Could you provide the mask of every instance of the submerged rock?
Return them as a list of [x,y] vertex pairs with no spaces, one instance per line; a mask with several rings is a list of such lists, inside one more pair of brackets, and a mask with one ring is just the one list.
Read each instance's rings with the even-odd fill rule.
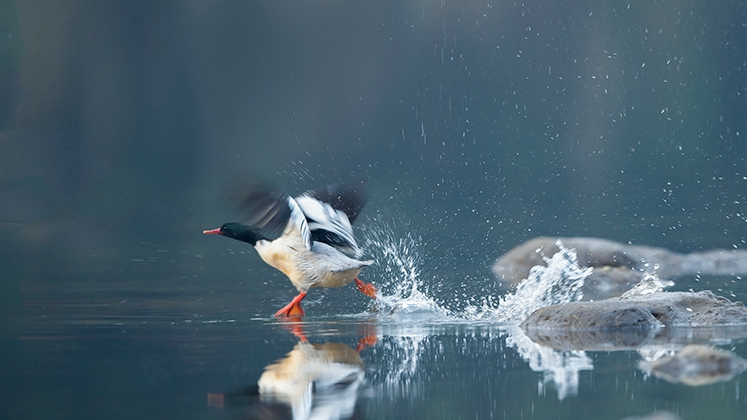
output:
[[673,383],[682,383],[686,385],[695,386],[705,385],[730,380],[747,369],[747,361],[729,351],[716,349],[700,345],[689,345],[672,356],[665,357],[652,362],[641,362],[638,367],[652,375]]
[[546,329],[531,328],[523,330],[529,339],[538,344],[558,350],[606,351],[617,350],[634,350],[657,341],[659,330],[655,329],[629,328],[624,328],[597,330],[585,329]]
[[661,292],[640,296],[615,298],[593,302],[573,302],[562,305],[553,305],[538,309],[523,321],[520,325],[533,341],[553,348],[576,349],[635,348],[651,342],[657,334],[660,327],[718,327],[747,325],[747,308],[740,302],[732,302],[725,298],[716,296],[708,290],[699,292]]
[[716,250],[686,254],[675,253],[663,248],[624,244],[604,239],[579,237],[567,238],[538,237],[512,249],[497,260],[492,267],[494,273],[504,284],[514,284],[528,277],[532,267],[546,265],[544,257],[552,256],[559,251],[558,240],[566,247],[575,249],[580,267],[593,267],[592,274],[586,279],[583,292],[585,296],[596,298],[618,296],[638,283],[643,277],[646,271],[653,271],[661,278],[672,278],[685,275],[699,274],[708,275],[734,275],[747,273],[747,250]]

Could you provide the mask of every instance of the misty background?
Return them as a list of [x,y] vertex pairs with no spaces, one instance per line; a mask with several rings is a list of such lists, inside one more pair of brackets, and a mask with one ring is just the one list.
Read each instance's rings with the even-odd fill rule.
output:
[[335,182],[365,179],[371,194],[362,223],[396,222],[399,229],[422,236],[423,253],[444,265],[469,263],[474,275],[491,279],[489,266],[501,253],[537,235],[591,236],[666,247],[679,252],[744,246],[746,236],[747,154],[747,9],[744,2],[654,1],[645,3],[609,1],[539,2],[421,0],[373,2],[325,1],[66,1],[0,0],[0,258],[7,269],[5,287],[17,291],[31,277],[44,278],[93,266],[114,271],[130,249],[156,243],[161,247],[226,248],[199,235],[231,219],[220,206],[219,191],[234,173],[249,170],[283,186],[293,193]]

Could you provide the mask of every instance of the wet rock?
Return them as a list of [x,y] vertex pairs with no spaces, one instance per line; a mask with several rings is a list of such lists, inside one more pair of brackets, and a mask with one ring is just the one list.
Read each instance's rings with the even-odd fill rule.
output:
[[709,290],[699,292],[659,292],[646,295],[616,298],[593,302],[573,302],[562,305],[553,305],[538,309],[519,325],[533,341],[553,348],[574,349],[635,348],[652,341],[656,336],[660,327],[718,327],[747,325],[747,308],[740,302],[732,302],[725,298],[713,295]]
[[585,329],[551,329],[529,328],[524,330],[526,335],[534,342],[543,346],[559,350],[592,350],[599,351],[622,350],[634,350],[655,341],[660,330],[640,328],[621,328],[597,330]]
[[716,296],[709,290],[699,292],[660,292],[641,296],[623,297],[591,302],[573,302],[562,305],[554,305],[538,309],[520,325],[525,328],[582,329],[633,328],[651,328],[663,326],[718,326],[747,324],[747,308],[740,302],[732,302],[724,297]]
[[649,310],[634,301],[629,302],[608,300],[610,301],[586,302],[574,302],[563,305],[554,305],[541,308],[532,313],[521,325],[524,328],[562,329],[585,330],[603,330],[613,328],[619,329],[623,328],[644,329],[663,326]]
[[598,330],[543,329],[539,328],[525,330],[525,334],[535,343],[558,350],[604,351],[623,350],[670,351],[694,343],[708,343],[747,338],[747,325],[737,326],[703,327],[674,327],[649,329],[621,328]]
[[680,254],[661,248],[639,245],[629,245],[603,239],[579,237],[570,238],[538,237],[512,249],[497,260],[492,267],[494,273],[504,284],[513,284],[527,278],[532,267],[546,265],[543,256],[550,257],[559,251],[558,240],[566,247],[575,249],[580,267],[593,267],[592,274],[585,280],[584,295],[595,299],[618,296],[638,283],[644,277],[644,271],[655,271],[660,278],[672,278],[685,275],[699,274],[708,275],[731,275],[747,273],[747,250],[716,250],[686,254]]
[[747,369],[747,361],[729,351],[716,349],[700,345],[689,345],[672,356],[665,357],[652,362],[641,362],[638,367],[652,375],[673,383],[681,383],[691,386],[705,385],[730,380]]

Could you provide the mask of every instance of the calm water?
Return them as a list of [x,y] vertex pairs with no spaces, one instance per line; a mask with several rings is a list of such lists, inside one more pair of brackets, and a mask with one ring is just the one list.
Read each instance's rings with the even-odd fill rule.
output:
[[[0,419],[207,418],[286,418],[293,413],[314,418],[617,419],[668,410],[685,420],[742,419],[746,411],[744,376],[695,388],[647,376],[637,363],[694,342],[709,343],[747,358],[744,330],[676,330],[638,350],[576,351],[540,348],[515,328],[533,300],[501,288],[489,268],[506,251],[537,236],[589,236],[686,252],[742,248],[747,244],[747,85],[747,4],[736,0],[712,4],[695,0],[538,2],[419,0],[360,2],[257,1],[64,1],[0,0]],[[361,275],[383,292],[374,304],[351,287],[309,293],[302,322],[281,322],[271,316],[295,294],[288,280],[262,263],[248,245],[199,234],[232,219],[219,202],[221,188],[240,171],[255,172],[293,192],[345,181],[366,180],[371,194],[355,233],[374,264]],[[266,367],[280,358],[297,364],[296,372],[325,376],[311,388],[300,378],[292,396],[258,396],[256,386]],[[742,276],[678,278],[671,290],[708,290],[734,300],[747,301]]]
[[[148,243],[138,247],[144,258],[132,258],[116,269],[107,265],[84,268],[85,278],[69,278],[51,286],[46,278],[44,292],[22,291],[23,307],[16,306],[2,349],[4,418],[291,418],[294,409],[297,418],[439,418],[618,419],[667,409],[685,419],[739,419],[747,408],[743,377],[698,387],[670,383],[647,375],[636,366],[643,359],[693,342],[713,344],[747,357],[747,329],[674,331],[639,348],[604,351],[556,350],[533,343],[513,322],[498,322],[504,312],[499,304],[481,302],[478,295],[463,310],[458,295],[440,305],[423,289],[432,279],[419,272],[416,242],[405,238],[397,248],[369,240],[368,251],[375,255],[396,251],[399,258],[381,257],[378,269],[372,267],[367,278],[382,286],[382,296],[375,305],[352,288],[310,293],[304,320],[277,320],[270,315],[293,295],[282,276],[266,269],[247,245],[247,255],[223,242],[207,249],[212,258],[191,251],[163,249]],[[320,383],[304,401],[303,392],[274,400],[257,394],[257,382],[266,367],[299,347],[330,343],[360,357],[359,363],[344,362],[317,349],[316,356],[298,358],[290,372],[335,372],[335,360],[357,379],[326,389]],[[220,267],[230,263],[245,274],[224,278]],[[728,279],[689,280],[693,283],[730,284]],[[113,274],[117,286],[100,286]],[[394,232],[384,231],[370,237],[383,238]],[[674,287],[687,289],[687,279]]]

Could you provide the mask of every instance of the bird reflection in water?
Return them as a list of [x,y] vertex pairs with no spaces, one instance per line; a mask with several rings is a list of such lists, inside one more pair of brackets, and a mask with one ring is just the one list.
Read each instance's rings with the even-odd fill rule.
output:
[[358,353],[376,343],[376,335],[370,335],[360,339],[355,350],[344,343],[329,343],[311,344],[304,333],[302,321],[297,317],[291,317],[281,324],[300,340],[287,355],[266,367],[257,384],[239,392],[227,394],[208,393],[208,405],[221,408],[234,407],[247,407],[248,418],[337,419],[348,419],[353,417],[358,391],[364,377],[364,364]]

